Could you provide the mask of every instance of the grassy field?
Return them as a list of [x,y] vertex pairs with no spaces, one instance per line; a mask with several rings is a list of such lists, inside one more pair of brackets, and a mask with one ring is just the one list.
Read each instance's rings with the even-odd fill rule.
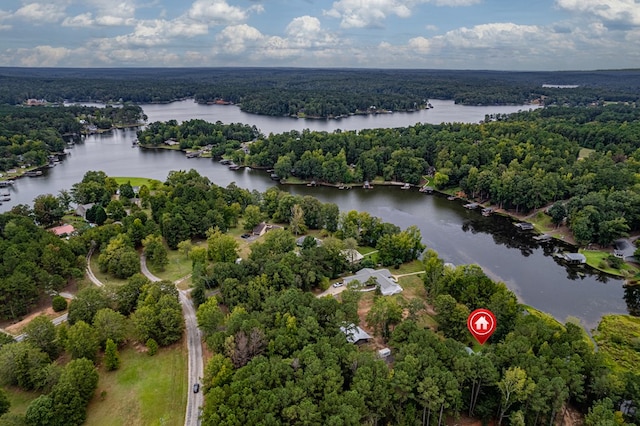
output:
[[155,356],[151,357],[134,349],[128,348],[121,352],[121,368],[112,372],[100,371],[100,377],[97,391],[89,405],[86,424],[100,426],[174,425],[179,426],[183,425],[188,390],[187,375],[187,357],[186,348],[180,344],[167,348],[161,349]]
[[632,276],[640,272],[638,268],[626,262],[621,269],[616,269],[609,267],[602,267],[610,253],[606,252],[591,250],[581,250],[578,251],[584,255],[585,255],[588,265],[596,269],[611,275],[627,277],[628,276]]
[[140,186],[145,185],[150,188],[163,184],[158,180],[148,178],[138,177],[113,177],[118,184],[119,185],[124,184],[128,182],[133,186]]
[[605,356],[613,369],[621,372],[628,371],[636,371],[639,364],[640,366],[640,318],[633,317],[626,315],[606,315],[602,319],[594,335],[594,338],[598,344],[600,350]]

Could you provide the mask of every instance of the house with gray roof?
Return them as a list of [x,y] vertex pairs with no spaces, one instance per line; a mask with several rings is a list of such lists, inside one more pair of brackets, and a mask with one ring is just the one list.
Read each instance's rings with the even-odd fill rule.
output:
[[397,283],[388,269],[380,269],[376,270],[369,268],[363,268],[354,275],[343,279],[345,285],[352,281],[357,280],[361,283],[365,283],[372,277],[375,279],[377,286],[380,290],[381,294],[386,296],[399,293],[403,291],[402,287]]
[[352,323],[340,327],[341,332],[345,334],[348,342],[354,344],[359,344],[368,342],[372,337],[368,333],[358,326]]

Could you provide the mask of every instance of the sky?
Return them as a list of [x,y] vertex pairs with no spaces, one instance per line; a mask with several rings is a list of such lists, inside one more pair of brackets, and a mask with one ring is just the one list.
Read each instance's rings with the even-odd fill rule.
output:
[[393,68],[432,69],[550,70],[581,70],[640,68],[640,0],[244,0],[1,0],[0,5],[0,66],[51,67],[219,67],[223,66]]

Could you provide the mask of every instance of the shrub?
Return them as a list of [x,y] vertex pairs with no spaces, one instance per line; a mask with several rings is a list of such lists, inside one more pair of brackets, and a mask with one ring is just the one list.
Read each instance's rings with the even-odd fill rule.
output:
[[146,346],[148,350],[148,355],[151,356],[155,355],[157,353],[158,349],[158,343],[153,339],[151,338],[147,340],[146,345]]
[[609,255],[606,259],[607,263],[613,268],[616,269],[620,269],[622,268],[624,264],[624,260],[615,256],[611,255]]
[[59,295],[57,295],[53,297],[52,302],[52,307],[55,312],[60,312],[66,310],[68,306],[67,302],[65,298]]

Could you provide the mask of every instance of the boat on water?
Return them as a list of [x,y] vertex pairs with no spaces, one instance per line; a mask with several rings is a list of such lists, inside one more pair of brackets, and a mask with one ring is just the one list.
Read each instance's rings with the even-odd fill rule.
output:
[[35,177],[43,175],[43,172],[40,170],[32,170],[24,173],[25,176],[31,177]]
[[418,191],[424,193],[429,194],[433,193],[434,189],[433,187],[429,186],[424,186]]
[[494,213],[494,209],[492,208],[483,208],[481,212],[483,216],[489,216]]
[[409,183],[405,183],[401,188],[401,190],[407,190],[411,188],[411,185]]
[[472,210],[476,209],[481,206],[477,203],[468,203],[463,206],[463,207],[467,209]]

